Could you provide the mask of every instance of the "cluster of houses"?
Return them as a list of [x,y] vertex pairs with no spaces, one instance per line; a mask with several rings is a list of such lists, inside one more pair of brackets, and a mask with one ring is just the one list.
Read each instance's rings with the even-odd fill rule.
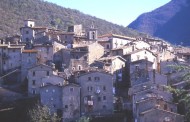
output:
[[20,28],[21,36],[15,36],[13,40],[8,42],[2,39],[0,43],[0,74],[1,78],[12,80],[22,83],[27,81],[28,85],[28,96],[32,96],[39,95],[41,104],[47,106],[52,114],[56,113],[62,117],[64,121],[69,121],[78,118],[83,115],[91,115],[98,116],[111,115],[118,111],[131,111],[132,115],[132,121],[137,122],[184,122],[184,116],[177,113],[177,103],[173,103],[172,95],[164,86],[169,85],[172,78],[172,73],[171,69],[167,68],[167,65],[182,62],[187,64],[190,60],[189,50],[182,47],[175,47],[167,42],[157,39],[141,37],[137,38],[112,34],[106,34],[98,37],[97,30],[93,25],[85,30],[83,29],[82,25],[75,25],[68,27],[67,32],[53,28],[35,26],[35,20],[29,19],[24,21],[24,26]]

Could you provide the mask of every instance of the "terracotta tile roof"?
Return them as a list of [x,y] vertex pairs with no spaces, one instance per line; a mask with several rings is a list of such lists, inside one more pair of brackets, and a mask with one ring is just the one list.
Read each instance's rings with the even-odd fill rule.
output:
[[39,51],[35,50],[22,50],[23,53],[37,53]]
[[8,45],[6,44],[0,44],[0,47],[8,47]]

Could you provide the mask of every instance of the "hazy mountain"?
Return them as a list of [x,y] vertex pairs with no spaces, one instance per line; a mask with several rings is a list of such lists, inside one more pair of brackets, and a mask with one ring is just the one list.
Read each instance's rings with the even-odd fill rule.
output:
[[69,25],[76,24],[83,24],[84,28],[90,27],[93,22],[94,26],[98,28],[99,35],[107,33],[114,33],[123,35],[136,36],[141,35],[141,34],[131,29],[126,28],[101,19],[99,19],[93,16],[87,15],[76,10],[71,9],[62,7],[52,3],[46,2],[42,0],[0,0],[0,37],[4,37],[5,36],[14,34],[19,33],[19,28],[24,25],[23,24],[24,19],[28,19],[28,18],[37,20],[36,21],[37,25],[42,26],[53,26],[57,25],[58,29],[66,30]]
[[184,45],[190,45],[190,25],[189,27],[190,21],[190,0],[172,0],[170,2],[159,8],[158,8],[151,12],[145,13],[139,16],[136,20],[131,23],[128,27],[132,28],[141,32],[144,32],[149,34],[155,36],[162,38],[169,41],[174,44],[180,44],[182,41]]

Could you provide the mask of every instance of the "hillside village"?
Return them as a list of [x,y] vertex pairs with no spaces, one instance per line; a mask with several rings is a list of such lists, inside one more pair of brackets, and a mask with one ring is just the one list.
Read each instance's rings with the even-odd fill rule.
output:
[[[164,87],[170,85],[177,88],[183,88],[185,83],[176,79],[181,75],[167,65],[183,64],[181,65],[189,65],[190,59],[190,47],[175,46],[163,40],[155,38],[133,37],[118,35],[111,33],[98,36],[98,29],[92,24],[88,29],[84,30],[82,25],[75,25],[68,27],[68,31],[63,31],[58,29],[39,26],[35,26],[35,20],[29,19],[24,21],[24,25],[20,29],[21,35],[15,35],[11,37],[4,38],[0,40],[0,67],[1,97],[0,101],[2,104],[1,109],[4,109],[4,103],[12,101],[25,97],[39,97],[40,104],[47,106],[52,114],[57,113],[62,119],[62,121],[72,121],[82,116],[107,117],[114,117],[117,113],[121,113],[125,119],[122,121],[135,122],[184,122],[184,115],[179,114],[179,110],[178,104],[173,102],[173,95]],[[19,88],[25,84],[25,90]]]

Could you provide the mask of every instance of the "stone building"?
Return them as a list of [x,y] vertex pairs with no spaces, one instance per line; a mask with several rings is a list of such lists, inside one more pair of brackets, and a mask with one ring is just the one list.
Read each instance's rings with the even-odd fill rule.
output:
[[28,70],[32,67],[36,65],[37,63],[37,50],[22,50],[21,66],[21,82],[27,79]]
[[[42,86],[43,86],[43,82],[42,81],[44,81],[44,83],[45,83],[52,80],[52,78],[54,78],[55,78],[55,80],[54,81],[55,83],[57,79],[56,78],[58,78],[58,79],[57,83],[58,82],[61,84],[63,84],[64,80],[65,79],[61,78],[55,76],[55,77],[53,75],[54,73],[54,75],[57,74],[52,67],[42,64],[40,64],[29,68],[28,71],[28,77],[27,75],[28,81],[28,93],[31,94],[39,94],[39,87]],[[44,78],[46,79],[43,79]]]
[[132,42],[133,41],[137,39],[135,38],[124,36],[113,34],[104,34],[106,35],[99,36],[98,39],[98,43],[100,43],[103,47],[104,45],[104,48],[109,50],[121,47],[128,43]]
[[47,84],[43,84],[45,85],[38,87],[40,88],[39,92],[40,96],[40,100],[41,104],[47,106],[49,109],[51,113],[51,114],[56,113],[60,115],[60,114],[62,110],[62,86],[49,83]]
[[113,89],[113,76],[110,74],[105,72],[93,71],[92,72],[88,71],[90,72],[80,75],[77,79],[77,83],[79,83],[81,87],[81,110],[82,114],[89,115],[89,114],[94,115],[100,115],[109,114],[113,113],[113,96],[114,98]]
[[37,54],[38,60],[36,61],[40,64],[44,63],[45,65],[48,61],[53,62],[53,45],[45,45],[37,44],[39,45],[34,45],[34,49],[38,51]]
[[[66,84],[62,85],[54,83],[53,84],[49,83],[45,83],[44,85],[40,87],[40,99],[42,105],[46,105],[49,109],[51,113],[51,114],[56,113],[63,118],[63,121],[68,121],[75,120],[80,117],[80,88],[78,85],[74,84]],[[51,80],[50,82],[52,82]]]
[[164,101],[163,99],[159,99],[155,97],[150,98],[146,99],[136,102],[136,111],[133,111],[134,114],[135,112],[135,118],[139,118],[140,113],[154,108],[158,108],[166,111],[177,113],[177,104],[175,104],[171,102]]
[[35,23],[33,19],[27,19],[29,20],[25,20],[24,23],[24,27],[22,27],[20,28],[21,36],[21,42],[26,43],[28,43],[32,41],[33,39],[34,41],[35,35],[35,30],[32,28],[35,27]]
[[23,48],[23,46],[17,45],[4,44],[0,45],[0,58],[1,56],[0,61],[0,75],[7,73],[16,69],[20,69],[21,65],[21,51]]
[[97,60],[98,62],[103,64],[103,69],[107,71],[112,74],[116,74],[117,71],[118,75],[120,73],[122,73],[122,69],[126,66],[125,65],[126,60],[120,56],[111,56],[107,57],[104,57]]
[[166,111],[161,109],[155,108],[148,110],[140,113],[140,116],[138,120],[136,121],[139,122],[184,122],[184,116],[178,114],[173,112]]
[[137,50],[134,45],[125,45],[125,46],[113,49],[110,51],[110,55],[113,56],[117,56],[118,55],[122,56],[132,52],[136,50]]
[[70,120],[75,120],[81,116],[80,110],[81,100],[80,102],[81,93],[80,86],[75,84],[67,84],[63,86],[62,91],[62,103],[63,113],[62,111],[63,115],[63,120],[67,121]]
[[[71,70],[81,70],[88,67],[91,64],[96,60],[100,58],[104,55],[104,49],[101,45],[96,42],[92,42],[94,43],[87,43],[83,45],[84,44],[80,45],[81,44],[76,45],[71,49],[64,49],[63,52],[63,64],[65,65],[69,64],[69,67],[67,67]],[[69,58],[71,59],[68,59]]]

